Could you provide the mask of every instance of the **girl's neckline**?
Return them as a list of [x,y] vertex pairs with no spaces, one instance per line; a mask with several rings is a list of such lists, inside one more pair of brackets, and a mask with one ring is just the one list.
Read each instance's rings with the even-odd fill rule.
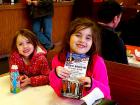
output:
[[31,59],[27,58],[22,57],[23,61],[26,65],[29,65],[30,64],[30,60]]

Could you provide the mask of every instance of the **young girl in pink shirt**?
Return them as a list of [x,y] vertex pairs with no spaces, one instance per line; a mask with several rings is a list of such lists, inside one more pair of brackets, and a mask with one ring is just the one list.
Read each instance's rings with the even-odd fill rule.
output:
[[110,94],[110,90],[108,80],[107,72],[105,64],[103,58],[99,56],[100,45],[99,32],[99,31],[95,23],[92,21],[86,18],[78,18],[73,21],[72,21],[68,31],[64,39],[63,47],[62,48],[58,55],[54,56],[53,60],[52,61],[52,70],[49,75],[50,83],[51,86],[57,94],[59,96],[61,96],[62,80],[68,77],[69,77],[70,73],[68,69],[64,68],[64,66],[66,59],[66,55],[68,52],[73,53],[80,54],[84,54],[89,56],[89,60],[87,69],[86,74],[86,76],[84,77],[79,78],[79,81],[84,84],[83,94],[83,98],[84,97],[94,90],[96,88],[98,88],[103,96],[105,98],[109,99],[111,98]]

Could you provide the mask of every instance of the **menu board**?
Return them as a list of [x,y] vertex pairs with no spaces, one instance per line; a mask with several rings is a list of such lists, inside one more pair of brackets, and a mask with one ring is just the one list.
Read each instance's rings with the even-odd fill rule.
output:
[[83,77],[86,75],[86,72],[89,59],[89,56],[88,56],[84,54],[83,54],[67,53],[66,61],[64,67],[65,68],[69,70],[70,72],[70,74],[69,78],[63,80],[62,92],[62,96],[63,96],[71,98],[81,98],[82,96],[83,84],[78,81],[78,78]]

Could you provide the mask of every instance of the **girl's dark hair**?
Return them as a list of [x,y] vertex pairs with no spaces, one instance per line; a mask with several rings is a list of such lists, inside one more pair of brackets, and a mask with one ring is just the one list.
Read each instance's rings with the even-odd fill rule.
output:
[[123,12],[123,8],[121,7],[119,3],[113,0],[108,0],[110,1],[106,1],[102,2],[100,6],[99,7],[99,11],[98,9],[97,15],[98,21],[105,23],[108,23],[112,21],[114,17],[122,13]]
[[38,47],[36,46],[39,45],[39,42],[36,36],[33,32],[28,29],[20,29],[20,30],[16,32],[15,37],[14,36],[11,48],[11,51],[17,51],[18,50],[16,45],[17,39],[18,36],[21,35],[25,37],[33,44],[34,48]]
[[64,38],[63,45],[63,46],[60,52],[59,53],[59,59],[61,62],[65,62],[66,57],[66,53],[69,52],[70,52],[70,38],[72,34],[79,31],[87,28],[91,28],[92,32],[92,40],[93,42],[91,48],[87,53],[87,55],[90,55],[88,56],[93,57],[91,56],[100,52],[100,36],[99,32],[100,33],[98,28],[96,24],[96,23],[91,20],[87,18],[79,18],[75,19],[75,20],[71,22],[70,26]]

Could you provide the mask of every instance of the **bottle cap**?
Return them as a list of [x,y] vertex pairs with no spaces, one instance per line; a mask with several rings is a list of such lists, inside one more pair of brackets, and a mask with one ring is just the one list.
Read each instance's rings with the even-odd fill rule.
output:
[[18,69],[18,66],[16,65],[12,65],[11,69]]

